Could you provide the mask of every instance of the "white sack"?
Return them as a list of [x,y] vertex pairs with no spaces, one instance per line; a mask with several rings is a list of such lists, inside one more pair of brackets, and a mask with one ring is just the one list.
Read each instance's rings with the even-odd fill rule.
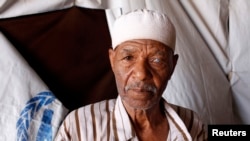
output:
[[30,67],[22,57],[0,32],[0,87],[1,85],[0,94],[0,105],[1,109],[0,120],[0,141],[13,141],[17,140],[26,141],[35,141],[53,140],[56,133],[61,122],[67,113],[67,110],[62,104],[52,93],[38,76]]

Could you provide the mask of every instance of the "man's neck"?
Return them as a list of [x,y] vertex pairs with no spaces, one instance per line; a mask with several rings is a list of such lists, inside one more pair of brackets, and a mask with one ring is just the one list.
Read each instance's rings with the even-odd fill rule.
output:
[[132,122],[134,128],[138,137],[142,140],[166,140],[166,138],[168,134],[169,128],[167,119],[165,115],[164,108],[163,110],[159,103],[149,109],[136,109],[129,107],[125,105],[125,109],[126,109]]

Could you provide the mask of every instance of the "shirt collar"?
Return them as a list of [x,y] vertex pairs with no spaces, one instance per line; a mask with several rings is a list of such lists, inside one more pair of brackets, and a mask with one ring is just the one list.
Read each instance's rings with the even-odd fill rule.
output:
[[[120,96],[117,97],[119,98],[117,98],[114,110],[113,115],[113,125],[115,125],[117,133],[117,136],[119,136],[119,140],[138,140],[138,138],[137,138],[131,122],[129,117],[123,104]],[[177,137],[184,141],[191,141],[192,139],[185,125],[181,119],[172,107],[163,99],[163,100],[166,116],[169,122],[170,132],[169,130],[169,135],[168,140],[169,138],[173,139]]]
[[115,106],[114,111],[113,119],[115,119],[113,123],[116,127],[117,135],[119,136],[119,140],[131,140],[132,138],[136,138],[135,130],[134,130],[131,122],[127,112],[123,104],[120,96],[118,96]]

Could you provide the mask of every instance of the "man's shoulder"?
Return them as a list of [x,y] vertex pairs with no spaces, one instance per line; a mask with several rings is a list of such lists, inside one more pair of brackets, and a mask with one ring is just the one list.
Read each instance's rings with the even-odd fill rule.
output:
[[184,123],[187,129],[190,133],[191,135],[194,140],[207,140],[207,135],[204,122],[202,120],[198,114],[194,111],[190,109],[180,106],[172,104],[169,104],[176,112],[182,120]]
[[104,100],[90,104],[80,107],[70,112],[71,115],[75,115],[75,113],[84,113],[86,114],[93,113],[93,112],[97,114],[100,113],[108,112],[112,112],[116,102],[116,99],[107,99],[109,100]]
[[104,100],[94,103],[81,107],[80,109],[86,109],[93,108],[91,109],[95,108],[94,109],[104,110],[111,109],[109,108],[113,109],[114,105],[115,105],[116,99],[106,99],[108,100]]
[[183,118],[188,116],[190,118],[199,118],[199,115],[194,111],[188,108],[173,104],[169,103],[169,104],[180,117]]
[[58,136],[58,140],[61,138],[72,140],[76,140],[80,138],[82,138],[82,140],[92,140],[87,137],[91,136],[91,133],[97,133],[101,135],[101,136],[106,134],[106,129],[107,127],[111,127],[110,124],[111,117],[113,113],[113,111],[116,101],[116,99],[111,99],[109,100],[105,100],[91,104],[84,106],[78,108],[72,111],[67,115],[60,128]]
[[202,121],[200,116],[194,111],[188,108],[183,107],[178,105],[172,104],[169,105],[175,110],[175,111],[180,118],[181,118],[188,129],[190,131],[192,126],[197,125],[202,125],[203,123],[203,121]]

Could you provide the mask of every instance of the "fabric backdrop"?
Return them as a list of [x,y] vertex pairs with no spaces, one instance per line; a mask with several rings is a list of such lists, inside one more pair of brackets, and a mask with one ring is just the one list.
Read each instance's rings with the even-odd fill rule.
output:
[[1,85],[0,94],[0,105],[1,109],[0,120],[0,141],[12,141],[16,140],[21,141],[35,141],[53,140],[54,137],[62,121],[66,115],[68,111],[63,105],[48,88],[33,70],[27,63],[19,53],[7,39],[0,32],[0,87]]
[[[9,0],[0,2],[0,15],[1,47],[13,48],[17,50],[14,54],[18,54],[25,59],[20,62],[27,61],[25,68],[33,71],[37,74],[37,78],[44,88],[39,89],[28,96],[24,96],[27,92],[18,93],[18,95],[27,99],[21,99],[24,105],[16,108],[20,110],[14,113],[19,117],[28,100],[44,91],[54,95],[69,111],[84,105],[105,99],[117,97],[117,92],[114,79],[108,59],[108,50],[111,46],[110,36],[110,32],[114,19],[124,13],[139,8],[145,8],[157,10],[168,14],[177,29],[176,53],[180,55],[176,69],[163,96],[168,101],[194,110],[202,117],[205,123],[210,124],[238,123],[249,124],[250,111],[248,110],[250,97],[249,93],[250,89],[250,67],[248,59],[250,52],[249,48],[250,20],[247,15],[249,11],[250,2],[245,0],[194,0],[190,1],[184,0],[167,1],[157,0],[118,0],[91,0],[87,1],[83,0],[32,0],[28,2],[24,0],[17,1],[13,0]],[[3,90],[16,90],[17,85],[12,86],[8,79],[1,79],[1,84],[2,90],[0,94],[5,103],[14,103],[19,99],[16,95],[11,97],[12,92]],[[1,55],[0,63],[9,60],[16,62],[23,59],[12,59],[16,57],[5,55]],[[0,78],[5,78],[7,75],[6,69],[8,65],[1,63],[0,70]],[[64,116],[64,112],[59,116],[58,121]],[[34,89],[35,86],[28,85],[29,89]],[[8,111],[9,107],[5,107],[3,111]],[[8,132],[3,132],[0,134],[7,135]],[[30,81],[25,79],[22,84]],[[17,124],[13,122],[13,128]],[[11,75],[14,79],[17,76]],[[22,77],[27,78],[24,74]],[[60,107],[64,109],[62,105]]]

